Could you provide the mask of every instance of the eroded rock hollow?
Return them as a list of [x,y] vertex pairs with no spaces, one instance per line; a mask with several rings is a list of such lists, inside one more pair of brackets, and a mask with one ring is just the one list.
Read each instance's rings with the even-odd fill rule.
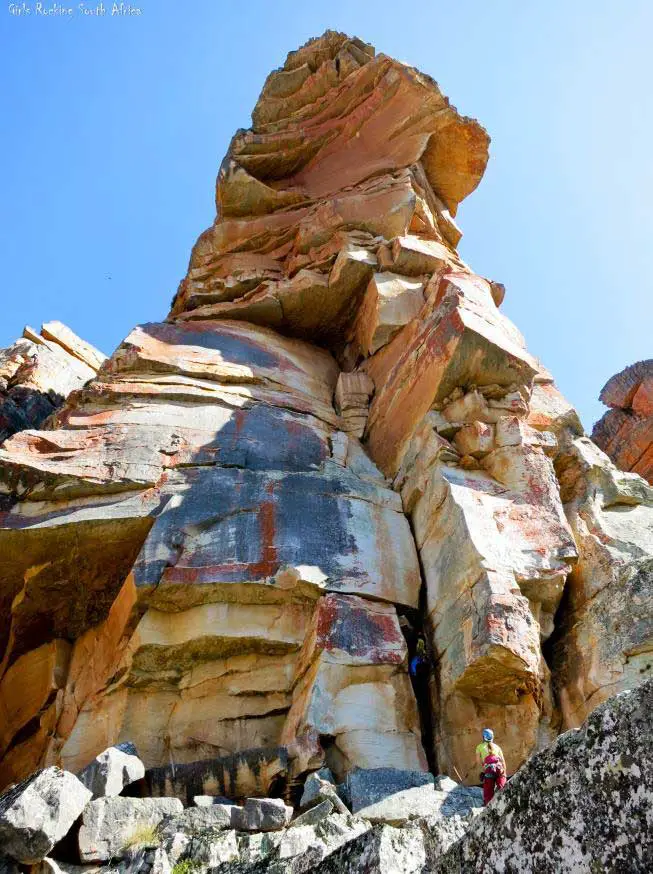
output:
[[[75,392],[42,431],[25,430],[8,439],[0,451],[0,487],[12,503],[0,517],[0,589],[2,597],[0,783],[7,784],[48,763],[77,771],[112,743],[132,741],[149,769],[154,794],[180,794],[188,787],[234,798],[285,790],[326,761],[339,779],[356,766],[439,770],[476,783],[474,748],[482,725],[492,724],[513,770],[563,728],[578,725],[606,697],[652,674],[653,491],[638,475],[621,473],[583,433],[578,417],[501,310],[501,284],[474,274],[458,255],[457,206],[480,182],[488,157],[489,136],[477,122],[459,114],[431,78],[353,38],[329,32],[296,51],[267,79],[247,131],[237,131],[218,174],[216,222],[198,239],[167,321],[135,327],[87,387]],[[417,703],[408,674],[406,628],[425,633],[433,667],[428,693]]]

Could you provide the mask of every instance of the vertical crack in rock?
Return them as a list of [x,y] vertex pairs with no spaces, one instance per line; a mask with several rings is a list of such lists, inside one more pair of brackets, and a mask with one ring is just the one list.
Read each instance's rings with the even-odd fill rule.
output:
[[[500,308],[506,288],[474,273],[458,256],[457,204],[479,184],[488,159],[489,136],[477,122],[459,114],[431,78],[343,34],[328,32],[289,55],[283,67],[270,73],[253,113],[252,129],[237,131],[217,175],[215,223],[200,235],[166,321],[136,326],[106,362],[55,324],[27,342],[70,354],[68,399],[43,427],[10,435],[0,449],[0,605],[7,631],[0,671],[2,786],[48,763],[79,770],[112,743],[132,741],[147,766],[152,793],[251,795],[292,793],[305,773],[327,763],[339,780],[354,768],[438,769],[476,783],[474,749],[482,726],[492,723],[512,771],[563,727],[578,724],[604,697],[651,674],[652,490],[634,474],[620,474],[582,432],[578,418]],[[428,684],[434,711],[420,714],[409,676],[405,617],[425,632],[434,667]],[[14,380],[13,364],[0,357],[0,379]]]

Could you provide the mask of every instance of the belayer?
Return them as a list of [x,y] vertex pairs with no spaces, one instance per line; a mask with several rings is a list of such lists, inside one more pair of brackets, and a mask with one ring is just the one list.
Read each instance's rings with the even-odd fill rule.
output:
[[496,790],[503,789],[507,781],[505,759],[501,747],[494,743],[494,735],[491,729],[485,728],[482,733],[483,740],[476,748],[477,763],[481,765],[482,770],[480,775],[483,789],[483,797],[484,805],[488,804],[494,796]]

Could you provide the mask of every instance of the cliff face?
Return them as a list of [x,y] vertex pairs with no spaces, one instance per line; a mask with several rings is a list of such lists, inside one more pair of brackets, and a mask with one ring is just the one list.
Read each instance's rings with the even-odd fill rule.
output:
[[653,484],[653,359],[635,363],[614,376],[607,382],[600,394],[600,400],[610,408],[593,427],[592,438],[609,456],[617,466],[623,470],[638,473]]
[[[653,491],[635,474],[623,474],[584,436],[577,416],[499,308],[504,287],[474,274],[457,254],[456,206],[479,183],[488,158],[488,134],[474,121],[459,115],[430,78],[347,36],[330,32],[289,55],[283,68],[269,75],[254,111],[252,130],[237,132],[217,177],[217,221],[200,236],[166,322],[135,327],[87,387],[75,393],[45,430],[16,433],[0,451],[0,486],[14,502],[0,517],[0,588],[4,613],[0,783],[7,783],[48,762],[77,770],[110,744],[129,739],[164,787],[174,782],[174,766],[212,759],[213,789],[235,798],[279,788],[326,761],[339,779],[355,766],[428,769],[423,737],[443,770],[476,782],[473,753],[481,727],[492,723],[512,770],[563,727],[577,725],[604,697],[651,674],[652,629]],[[424,628],[435,666],[421,720],[407,671],[406,624]]]

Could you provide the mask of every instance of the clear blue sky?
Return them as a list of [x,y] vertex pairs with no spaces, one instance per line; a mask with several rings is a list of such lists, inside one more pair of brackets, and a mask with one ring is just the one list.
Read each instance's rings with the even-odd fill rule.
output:
[[0,347],[20,335],[23,325],[58,318],[109,354],[135,323],[164,318],[196,237],[214,219],[214,180],[234,129],[245,126],[267,72],[282,63],[287,52],[328,28],[344,30],[433,75],[461,112],[478,117],[493,137],[490,165],[478,190],[461,206],[462,255],[479,273],[506,283],[505,311],[523,331],[532,351],[544,360],[589,427],[603,410],[595,399],[606,378],[633,360],[653,356],[653,216],[653,2],[649,0],[451,0],[314,2],[193,0],[140,0],[140,17],[106,16],[84,16],[73,0],[74,16],[67,18],[33,15],[11,16],[8,2],[0,6],[0,51],[2,140],[0,147],[2,301]]

